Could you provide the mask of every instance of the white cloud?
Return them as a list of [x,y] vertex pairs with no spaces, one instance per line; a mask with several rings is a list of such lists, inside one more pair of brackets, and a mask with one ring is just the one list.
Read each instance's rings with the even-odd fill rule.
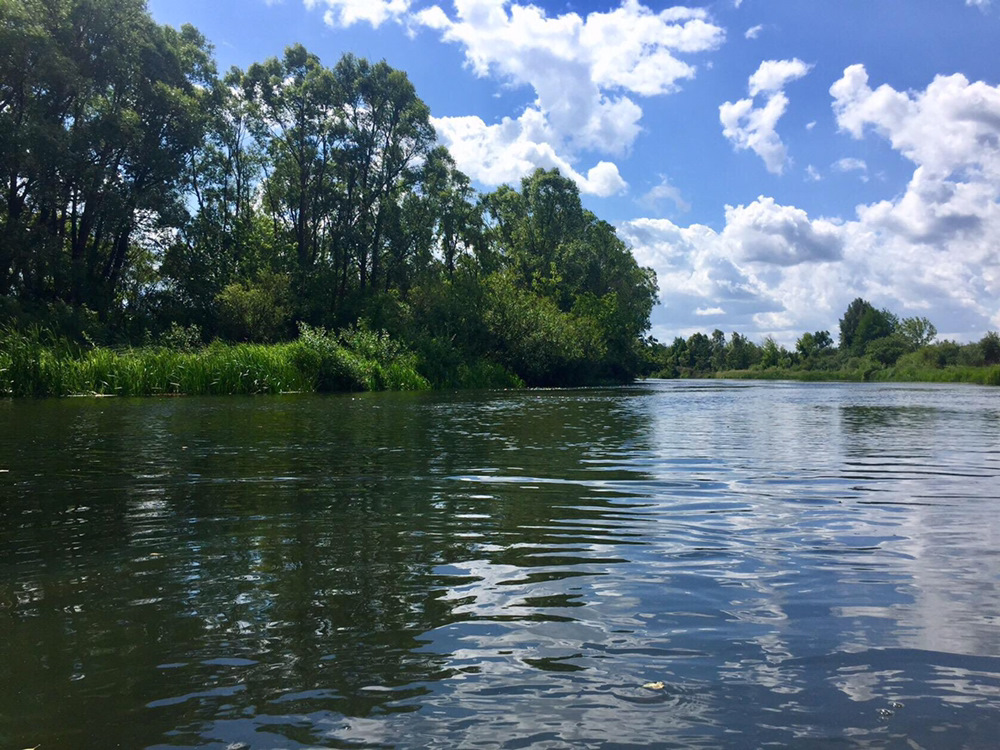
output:
[[805,211],[794,207],[777,205],[773,199],[762,196],[748,206],[726,207],[726,226],[722,237],[731,243],[735,258],[746,262],[785,266],[838,260],[841,256],[843,242],[839,227],[826,220],[810,220]]
[[[737,150],[752,150],[762,158],[768,171],[780,175],[788,162],[787,150],[776,131],[777,123],[784,114],[789,102],[783,90],[788,83],[804,76],[810,71],[811,67],[799,59],[788,60],[767,60],[762,62],[756,72],[750,76],[748,83],[749,98],[741,99],[734,103],[727,101],[719,107],[720,122],[723,126],[723,135],[732,142]],[[755,106],[755,97],[766,94],[766,100],[762,107]]]
[[748,28],[744,35],[746,39],[751,40],[756,39],[764,29],[764,25],[755,25],[755,26]]
[[868,170],[867,163],[862,159],[850,157],[845,157],[838,160],[831,165],[832,169],[837,172],[846,173],[854,171],[861,173],[860,179],[866,183],[868,180]]
[[478,116],[431,118],[440,140],[448,147],[457,164],[478,181],[492,185],[517,182],[521,177],[539,168],[550,169],[555,168],[575,181],[584,193],[605,197],[623,192],[628,189],[615,164],[601,160],[584,175],[579,172],[565,159],[561,157],[546,139],[547,125],[536,110],[529,110],[516,120],[505,118],[500,124],[488,125]]
[[[480,77],[494,77],[514,86],[531,86],[537,98],[520,117],[495,125],[469,128],[469,117],[449,126],[447,117],[437,121],[461,169],[488,185],[500,175],[516,173],[527,164],[540,165],[540,159],[572,164],[581,150],[616,156],[625,155],[641,131],[642,108],[631,97],[665,95],[677,90],[681,81],[694,77],[697,69],[680,57],[716,49],[724,39],[724,31],[712,23],[704,10],[677,7],[655,12],[635,0],[626,0],[615,10],[581,16],[573,12],[551,17],[538,7],[505,0],[456,0],[454,19],[436,4],[413,15],[414,22],[439,32],[444,40],[462,46],[468,66]],[[501,153],[489,157],[490,166],[463,158],[462,154],[482,153],[476,142],[464,147],[457,139],[468,136],[479,142],[492,127],[492,140],[504,146]],[[621,189],[625,182],[613,179],[610,162],[599,166],[591,190]]]
[[757,70],[750,78],[748,82],[748,88],[750,96],[754,97],[762,93],[772,93],[780,91],[790,82],[801,78],[808,74],[812,67],[797,59],[791,60],[767,60],[762,62]]
[[985,9],[991,4],[992,0],[965,0],[967,6],[973,6]]
[[411,4],[411,0],[304,0],[305,7],[310,10],[320,6],[326,6],[328,10],[323,14],[325,23],[333,27],[347,28],[356,23],[365,22],[376,28],[388,20],[398,20],[408,12]]
[[688,212],[691,208],[690,203],[685,200],[681,192],[676,186],[672,185],[667,177],[661,175],[661,182],[643,195],[639,202],[651,210],[657,210],[663,202],[668,201],[672,202],[677,209],[683,212]]
[[[763,197],[746,206],[728,207],[722,232],[698,225],[683,228],[661,219],[639,219],[622,224],[619,232],[631,243],[639,260],[656,268],[671,328],[675,331],[702,330],[697,310],[726,309],[725,326],[759,337],[769,333],[788,345],[804,330],[833,330],[848,303],[859,295],[904,315],[928,315],[946,338],[977,339],[988,329],[1000,327],[1000,115],[1000,88],[954,76],[939,76],[922,91],[900,92],[886,85],[871,89],[865,68],[852,65],[830,89],[839,128],[858,139],[873,131],[914,164],[914,173],[904,193],[893,198],[858,207],[855,218],[845,221],[810,217],[804,210]],[[859,159],[842,159],[833,168],[861,172],[867,165]]]
[[731,141],[738,150],[751,149],[763,159],[768,170],[776,174],[781,174],[787,162],[787,150],[777,134],[776,129],[777,123],[787,109],[788,99],[784,94],[780,93],[771,96],[763,108],[754,108],[753,99],[743,99],[733,103],[727,102],[720,106],[720,120],[723,126],[723,135]]
[[924,92],[899,92],[884,84],[873,91],[868,84],[868,74],[863,66],[855,65],[846,69],[842,78],[831,87],[838,126],[859,140],[869,126],[889,141],[894,149],[913,162],[935,175],[943,178],[956,171],[972,169],[984,177],[1000,177],[1000,89],[981,82],[970,83],[963,75],[937,76]]
[[812,181],[817,182],[822,180],[822,176],[814,166],[810,164],[806,168],[806,172],[808,180]]

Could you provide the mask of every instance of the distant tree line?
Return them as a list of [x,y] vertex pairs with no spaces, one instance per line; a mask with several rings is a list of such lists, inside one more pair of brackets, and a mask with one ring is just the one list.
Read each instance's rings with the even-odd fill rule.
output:
[[10,327],[39,326],[70,339],[106,345],[198,345],[217,339],[233,342],[281,342],[296,338],[301,330],[381,330],[418,355],[424,375],[438,384],[469,362],[488,360],[535,384],[628,380],[648,362],[643,340],[657,292],[654,272],[640,267],[612,227],[582,207],[577,186],[556,171],[537,171],[515,186],[480,195],[435,138],[428,110],[403,72],[347,54],[331,68],[301,46],[288,47],[283,56],[219,74],[208,41],[191,25],[176,29],[154,23],[142,0],[3,0],[0,10],[0,321]]
[[951,368],[975,368],[1000,365],[1000,334],[990,331],[977,342],[962,344],[951,341],[937,341],[937,328],[925,317],[900,318],[889,310],[876,308],[866,300],[858,297],[849,305],[839,323],[838,347],[829,331],[806,332],[797,339],[795,349],[790,351],[768,336],[759,344],[734,331],[728,339],[723,331],[716,329],[709,335],[697,332],[686,339],[678,337],[668,346],[654,341],[650,343],[646,372],[665,378],[710,376],[720,374],[738,375],[785,374],[792,376],[815,376],[864,380],[883,376],[898,379],[947,379],[928,374],[928,370]]

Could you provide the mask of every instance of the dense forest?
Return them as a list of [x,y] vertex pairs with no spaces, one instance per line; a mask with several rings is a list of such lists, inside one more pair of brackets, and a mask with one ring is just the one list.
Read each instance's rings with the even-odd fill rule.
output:
[[[479,195],[435,137],[428,110],[403,72],[347,54],[330,68],[300,45],[245,69],[218,73],[209,42],[191,25],[178,30],[154,23],[142,0],[1,0],[0,10],[0,322],[4,331],[0,365],[8,392],[144,391],[120,374],[122,350],[191,352],[213,342],[216,356],[260,357],[268,343],[302,376],[272,387],[348,387],[506,383],[561,384],[626,381],[640,373],[656,282],[652,270],[641,268],[611,226],[582,207],[577,186],[555,171],[539,171],[513,186]],[[68,371],[66,362],[88,359],[91,375]],[[112,369],[101,375],[96,359]]]
[[849,305],[839,323],[839,336],[836,343],[829,331],[806,332],[797,339],[795,349],[791,351],[768,336],[760,345],[735,332],[727,339],[723,331],[716,329],[710,335],[695,333],[686,339],[679,337],[669,346],[653,341],[648,352],[649,369],[659,377],[717,377],[784,378],[804,380],[880,380],[973,382],[1000,386],[1000,334],[991,330],[977,342],[962,344],[949,340],[937,341],[937,328],[925,317],[901,318],[887,309],[878,309],[865,299],[857,298]]

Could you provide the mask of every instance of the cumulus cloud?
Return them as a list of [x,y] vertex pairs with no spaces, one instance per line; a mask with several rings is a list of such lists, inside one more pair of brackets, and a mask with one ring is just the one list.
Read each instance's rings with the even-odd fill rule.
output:
[[[789,101],[783,90],[787,84],[808,74],[812,67],[798,59],[788,60],[767,60],[762,62],[756,72],[750,76],[748,83],[749,98],[722,104],[719,109],[720,122],[723,126],[723,135],[732,142],[736,150],[751,150],[761,157],[769,171],[775,174],[781,174],[788,162],[787,149],[777,133],[777,124],[787,109]],[[762,95],[766,98],[763,105],[757,106],[754,99]]]
[[560,156],[546,138],[547,125],[536,110],[529,110],[517,120],[506,118],[499,124],[489,125],[477,116],[432,118],[432,122],[441,140],[448,145],[457,164],[485,184],[514,183],[537,168],[556,169],[576,182],[583,193],[606,197],[626,191],[627,186],[616,165],[602,160],[585,174],[578,172],[569,161]]
[[[661,293],[673,330],[700,330],[697,310],[726,309],[725,324],[750,335],[772,334],[788,345],[804,330],[833,329],[850,300],[859,295],[904,315],[931,315],[944,336],[972,339],[1000,326],[1000,164],[1000,88],[959,76],[938,76],[922,91],[900,92],[885,84],[873,89],[863,66],[850,66],[830,89],[838,127],[853,138],[880,137],[914,164],[913,176],[902,195],[860,207],[850,221],[811,217],[801,209],[763,197],[746,206],[726,207],[724,228],[720,233],[699,224],[684,228],[661,219],[640,219],[624,223],[619,229],[643,262],[653,266],[660,276]],[[833,169],[852,171],[867,169],[860,159],[841,159]]]
[[[724,31],[712,23],[705,10],[676,7],[655,12],[635,0],[625,0],[618,9],[581,16],[573,12],[551,17],[540,7],[503,0],[456,0],[454,18],[436,4],[413,15],[414,23],[440,33],[443,40],[462,46],[468,66],[480,77],[493,77],[509,85],[532,87],[537,97],[517,119],[508,118],[498,125],[476,124],[464,116],[450,126],[446,117],[436,121],[443,140],[452,151],[460,168],[482,182],[493,185],[500,175],[523,174],[523,168],[562,162],[571,165],[582,150],[615,156],[625,155],[641,131],[642,110],[633,97],[659,96],[676,91],[682,81],[695,77],[696,68],[681,57],[716,49],[724,39]],[[613,165],[604,161],[591,170],[597,183],[588,185],[591,191],[623,188],[624,184]],[[462,155],[482,152],[478,145],[486,138],[501,146],[500,154],[489,159],[488,165]],[[468,136],[472,144],[463,144],[457,139]]]
[[812,66],[806,64],[797,58],[792,60],[767,60],[762,62],[757,70],[750,78],[748,82],[749,94],[753,97],[763,93],[772,93],[780,91],[790,82],[803,77],[808,74]]
[[408,12],[411,4],[411,0],[304,0],[305,7],[310,10],[323,6],[327,8],[324,14],[324,22],[333,27],[346,28],[361,22],[365,22],[376,28],[388,20],[398,20]]
[[722,236],[735,249],[734,254],[738,260],[783,266],[837,260],[841,257],[843,241],[838,226],[824,219],[810,220],[805,211],[794,207],[777,205],[773,198],[761,196],[748,206],[726,207],[726,227]]
[[764,29],[764,25],[756,25],[747,29],[744,35],[746,39],[751,40],[756,39]]

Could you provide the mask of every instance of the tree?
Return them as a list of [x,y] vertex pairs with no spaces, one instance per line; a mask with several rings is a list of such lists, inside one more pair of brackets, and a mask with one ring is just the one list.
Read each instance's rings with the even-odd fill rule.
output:
[[656,278],[651,269],[642,268],[611,226],[583,208],[576,184],[555,170],[539,170],[523,179],[519,192],[505,186],[484,197],[486,255],[508,270],[521,288],[552,300],[560,310],[586,320],[600,332],[603,344],[602,367],[609,378],[626,379],[633,376],[639,367],[642,334],[649,328],[649,318],[657,293]]
[[253,136],[268,149],[270,169],[265,182],[264,199],[277,236],[286,238],[293,252],[293,262],[300,276],[306,276],[327,250],[329,237],[324,233],[332,188],[334,149],[345,128],[338,106],[343,98],[330,71],[322,66],[318,57],[310,53],[300,44],[286,49],[282,59],[275,58],[251,65],[242,79],[243,95],[252,105]]
[[979,344],[985,364],[990,365],[1000,364],[1000,335],[995,331],[990,331],[980,340]]
[[859,297],[852,301],[845,312],[844,317],[840,319],[839,323],[840,327],[840,349],[843,351],[852,351],[857,330],[862,318],[866,312],[874,309],[870,303]]
[[823,330],[812,333],[806,332],[796,341],[796,351],[806,360],[810,360],[820,353],[829,349],[832,345],[832,337],[828,331]]
[[796,349],[804,359],[809,359],[815,354],[818,349],[817,343],[814,334],[807,332],[802,335],[796,342]]
[[193,212],[184,222],[175,242],[168,249],[161,268],[170,313],[210,329],[214,326],[217,295],[228,285],[257,278],[261,272],[281,265],[273,254],[273,234],[257,206],[257,195],[266,162],[266,152],[252,135],[252,110],[243,88],[244,74],[234,67],[223,79],[214,81],[214,87],[206,103],[208,122],[205,139],[191,152],[184,175],[185,187]]
[[720,371],[725,369],[726,365],[726,341],[724,332],[719,329],[714,329],[711,335],[712,354],[711,359],[712,371]]
[[848,307],[840,323],[840,348],[857,356],[863,355],[869,342],[893,334],[899,322],[897,317],[886,309],[878,310],[863,298],[856,298]]
[[726,352],[726,368],[733,370],[745,370],[760,360],[760,349],[745,336],[737,332],[732,332]]
[[779,345],[771,335],[766,336],[761,346],[762,354],[760,363],[764,368],[777,367],[787,364],[788,357],[788,353],[784,348]]
[[878,310],[871,308],[865,311],[858,324],[851,347],[852,352],[858,355],[864,354],[870,342],[890,336],[895,332],[898,322],[897,317],[886,309]]
[[901,334],[894,333],[883,337],[876,338],[868,343],[865,352],[869,356],[885,366],[892,366],[904,354],[912,350],[909,343]]
[[[353,254],[359,291],[379,289],[384,269],[390,222],[398,215],[398,207],[405,192],[412,188],[418,177],[417,166],[429,157],[435,138],[427,105],[420,100],[405,73],[393,69],[384,62],[373,64],[346,54],[335,66],[334,76],[343,98],[343,144],[337,155],[337,200],[333,228],[337,243]],[[347,288],[350,258],[340,256],[341,290]]]
[[191,25],[179,31],[153,23],[142,0],[28,0],[0,4],[0,20],[5,52],[0,58],[0,171],[4,175],[0,230],[0,292],[86,305],[106,316],[118,303],[133,266],[148,256],[135,252],[136,240],[180,210],[180,175],[189,153],[201,140],[205,122],[203,103],[214,72],[208,43]]
[[931,344],[937,335],[937,328],[925,317],[913,317],[900,320],[897,331],[911,351]]

